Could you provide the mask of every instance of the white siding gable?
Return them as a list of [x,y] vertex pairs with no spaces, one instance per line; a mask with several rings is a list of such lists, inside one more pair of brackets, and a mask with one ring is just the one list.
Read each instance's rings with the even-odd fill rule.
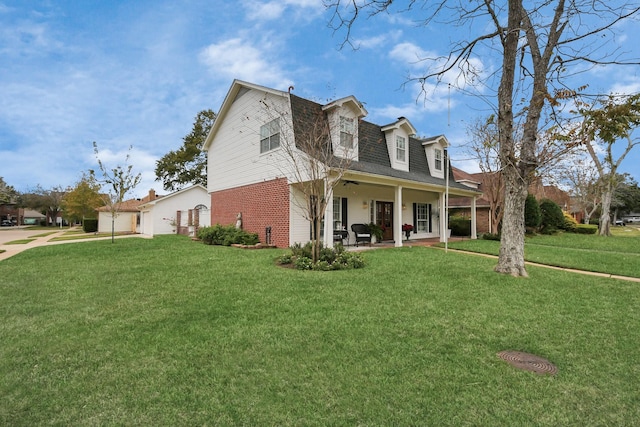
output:
[[[291,179],[287,165],[289,164],[282,152],[282,144],[293,144],[291,114],[288,93],[264,88],[257,86],[234,82],[205,144],[208,155],[208,191],[212,192],[279,178],[284,176]],[[280,127],[280,147],[261,153],[261,127],[277,119]]]
[[359,101],[354,96],[349,96],[332,102],[321,107],[327,114],[330,130],[330,135],[333,151],[336,156],[355,161],[358,161],[358,124],[360,119],[366,116],[367,112]]
[[433,177],[441,178],[445,178],[445,163],[446,159],[445,157],[446,149],[449,145],[449,144],[445,136],[440,136],[434,138],[423,140],[422,144],[425,150],[430,172]]
[[403,118],[399,118],[398,121],[389,125],[382,127],[382,131],[384,132],[389,156],[391,163],[391,167],[398,170],[409,171],[409,138],[416,133],[415,129],[407,119]]

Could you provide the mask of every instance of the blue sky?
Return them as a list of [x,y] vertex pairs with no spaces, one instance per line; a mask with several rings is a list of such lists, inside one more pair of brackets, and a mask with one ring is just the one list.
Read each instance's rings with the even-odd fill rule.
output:
[[[464,90],[450,89],[446,83],[455,79],[449,75],[440,87],[428,83],[426,97],[421,96],[419,86],[406,80],[424,71],[426,64],[415,59],[446,54],[453,33],[466,30],[439,25],[417,26],[419,9],[410,14],[384,14],[360,21],[352,34],[358,49],[340,48],[344,33],[335,33],[327,26],[330,16],[320,0],[154,1],[0,1],[0,176],[20,191],[27,191],[39,184],[45,188],[74,185],[84,171],[98,167],[91,143],[96,140],[104,163],[123,164],[129,146],[133,146],[131,162],[144,179],[131,196],[144,196],[151,187],[161,194],[166,193],[154,176],[155,161],[171,150],[179,148],[199,111],[210,108],[217,111],[234,78],[284,90],[293,84],[296,95],[322,102],[350,95],[357,96],[369,112],[368,120],[382,125],[406,116],[424,137],[445,134],[452,144],[453,164],[474,173],[478,169],[461,148],[466,139],[466,126],[475,119],[491,114],[492,92],[480,86],[475,89],[482,97],[467,95]],[[617,69],[591,69],[577,75],[575,87],[589,82],[591,88],[606,91],[638,92],[640,88],[640,66]],[[638,22],[618,25],[619,36],[608,43],[618,43],[620,51],[640,58]],[[471,59],[487,80],[501,61],[487,49]],[[625,162],[622,169],[640,181],[640,146]]]

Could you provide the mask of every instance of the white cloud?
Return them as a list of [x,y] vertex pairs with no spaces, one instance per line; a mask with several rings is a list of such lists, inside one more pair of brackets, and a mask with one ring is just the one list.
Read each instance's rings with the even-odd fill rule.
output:
[[270,1],[250,0],[246,0],[242,3],[247,15],[247,19],[255,21],[269,21],[281,19],[287,10],[292,10],[295,16],[309,19],[316,16],[321,13],[324,9],[321,2],[317,0],[274,0]]
[[618,81],[610,88],[610,92],[616,94],[632,94],[640,92],[640,77],[633,77],[627,79],[624,81]]
[[[200,59],[210,70],[212,74],[232,79],[236,78],[266,85],[274,85],[278,87],[284,87],[291,84],[291,80],[287,79],[284,72],[276,59],[267,59],[269,45],[259,48],[240,38],[233,38],[218,43],[212,44],[202,50],[200,54]],[[275,53],[272,58],[279,58]]]

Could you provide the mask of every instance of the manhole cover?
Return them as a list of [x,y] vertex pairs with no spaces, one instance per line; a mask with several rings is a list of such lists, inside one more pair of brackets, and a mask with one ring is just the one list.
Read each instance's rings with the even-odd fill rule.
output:
[[520,369],[534,372],[540,374],[547,374],[554,375],[558,372],[557,367],[544,358],[524,352],[508,350],[497,353],[498,357],[506,361],[515,367]]

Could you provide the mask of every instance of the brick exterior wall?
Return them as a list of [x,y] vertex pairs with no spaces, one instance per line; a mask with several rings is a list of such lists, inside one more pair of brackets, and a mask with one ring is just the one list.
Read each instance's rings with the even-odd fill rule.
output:
[[289,225],[290,199],[289,186],[285,177],[259,183],[211,193],[211,224],[227,225],[236,223],[238,213],[242,213],[242,228],[247,231],[257,233],[261,242],[266,244],[265,227],[272,227],[271,236],[271,244],[284,248],[289,247]]
[[[476,234],[482,234],[489,233],[489,207],[477,206],[476,209]],[[449,210],[451,214],[459,215],[469,219],[471,219],[471,208],[453,208]]]

